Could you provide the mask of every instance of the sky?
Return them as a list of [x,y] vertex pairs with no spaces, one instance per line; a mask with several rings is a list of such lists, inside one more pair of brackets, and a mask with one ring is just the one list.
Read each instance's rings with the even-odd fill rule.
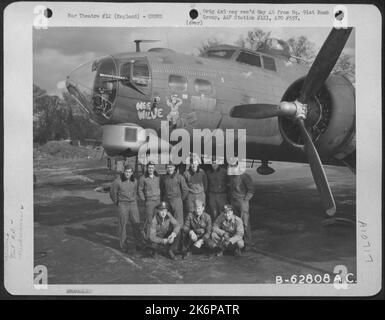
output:
[[[197,54],[201,44],[210,39],[217,39],[223,43],[234,44],[241,36],[245,36],[254,28],[189,28],[185,27],[151,28],[128,28],[106,27],[53,27],[46,29],[34,29],[33,38],[33,77],[34,83],[51,94],[61,95],[63,89],[58,89],[58,83],[62,82],[73,69],[82,64],[101,56],[121,52],[135,52],[134,39],[152,39],[161,41],[154,43],[141,43],[141,50],[146,51],[153,47],[162,47],[169,48],[181,53],[190,54]],[[262,28],[266,32],[271,31],[271,37],[287,40],[292,37],[305,36],[314,43],[317,51],[322,45],[330,31],[330,28]],[[355,35],[353,31],[343,51],[354,56],[355,42]]]

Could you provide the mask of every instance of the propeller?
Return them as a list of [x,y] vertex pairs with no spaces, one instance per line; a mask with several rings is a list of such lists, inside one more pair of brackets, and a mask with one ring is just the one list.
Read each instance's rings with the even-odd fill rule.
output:
[[300,97],[298,100],[302,103],[306,103],[313,97],[318,94],[318,93],[334,67],[346,43],[353,28],[339,29],[333,28],[327,38],[316,57],[307,75],[302,88]]
[[300,129],[301,135],[304,141],[304,151],[307,155],[312,174],[318,191],[320,195],[322,204],[326,212],[329,216],[333,216],[336,212],[336,208],[333,196],[324,170],[318,153],[314,145],[311,137],[305,126],[305,121],[307,117],[307,105],[313,97],[317,95],[329,76],[343,49],[353,28],[339,29],[333,28],[322,46],[311,67],[306,77],[300,92],[298,99],[293,102],[282,102],[278,105],[264,104],[252,104],[235,106],[230,113],[231,117],[251,119],[249,118],[260,119],[278,116],[291,118],[296,122]]
[[305,141],[304,148],[307,155],[312,174],[323,204],[323,206],[326,211],[327,215],[332,216],[336,213],[336,207],[332,193],[324,170],[318,153],[307,130],[306,131],[304,120],[300,119],[298,123],[302,135]]
[[248,118],[259,119],[268,118],[276,116],[295,116],[297,108],[291,103],[283,102],[279,105],[267,104],[248,104],[244,105],[236,106],[230,111],[230,116],[237,118]]

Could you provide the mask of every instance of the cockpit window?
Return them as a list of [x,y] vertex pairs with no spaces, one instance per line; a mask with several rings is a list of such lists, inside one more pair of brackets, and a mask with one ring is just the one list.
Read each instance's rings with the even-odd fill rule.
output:
[[275,60],[273,58],[266,56],[262,56],[264,68],[268,70],[275,71],[276,71],[276,69]]
[[261,59],[259,55],[245,52],[241,52],[237,58],[236,61],[250,65],[254,66],[261,67]]
[[139,61],[133,61],[123,64],[121,67],[120,73],[123,78],[121,82],[123,85],[128,86],[134,85],[140,88],[145,88],[149,87],[150,83],[150,74],[148,66],[146,62],[138,60]]
[[235,51],[236,50],[210,50],[206,52],[207,57],[219,58],[228,59],[230,59],[231,58]]
[[133,65],[132,81],[137,85],[143,87],[148,87],[150,82],[149,69],[147,64],[143,61],[135,61]]

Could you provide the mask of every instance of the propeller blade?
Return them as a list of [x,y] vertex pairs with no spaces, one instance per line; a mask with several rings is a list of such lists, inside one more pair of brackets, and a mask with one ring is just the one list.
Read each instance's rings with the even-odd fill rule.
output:
[[336,213],[336,207],[332,193],[325,173],[320,158],[311,138],[308,132],[305,127],[304,119],[299,119],[298,124],[305,142],[305,146],[304,147],[307,154],[309,163],[316,186],[318,191],[320,195],[323,206],[326,211],[327,215],[332,216]]
[[302,103],[306,103],[317,94],[325,82],[331,72],[337,61],[347,41],[352,30],[352,28],[340,29],[333,28],[329,34],[314,61],[307,75],[302,88],[299,100]]
[[250,104],[235,106],[230,112],[230,116],[235,118],[254,119],[260,119],[273,117],[278,116],[294,116],[296,112],[296,108],[295,104],[287,102],[283,102],[279,105],[267,104]]

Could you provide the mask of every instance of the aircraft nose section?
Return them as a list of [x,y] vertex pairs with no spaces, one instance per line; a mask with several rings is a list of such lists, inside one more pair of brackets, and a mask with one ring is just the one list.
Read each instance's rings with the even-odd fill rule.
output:
[[100,59],[83,64],[72,71],[66,78],[66,87],[68,91],[77,101],[82,108],[84,110],[93,118],[98,122],[102,123],[111,118],[113,111],[114,103],[116,99],[117,83],[116,78],[112,77],[117,75],[117,70],[116,65],[112,57],[105,57]]
[[93,113],[92,103],[93,89],[93,84],[96,74],[96,70],[92,72],[92,66],[93,62],[88,62],[78,67],[69,74],[66,79],[66,87],[68,91],[77,101],[82,108],[88,113]]

